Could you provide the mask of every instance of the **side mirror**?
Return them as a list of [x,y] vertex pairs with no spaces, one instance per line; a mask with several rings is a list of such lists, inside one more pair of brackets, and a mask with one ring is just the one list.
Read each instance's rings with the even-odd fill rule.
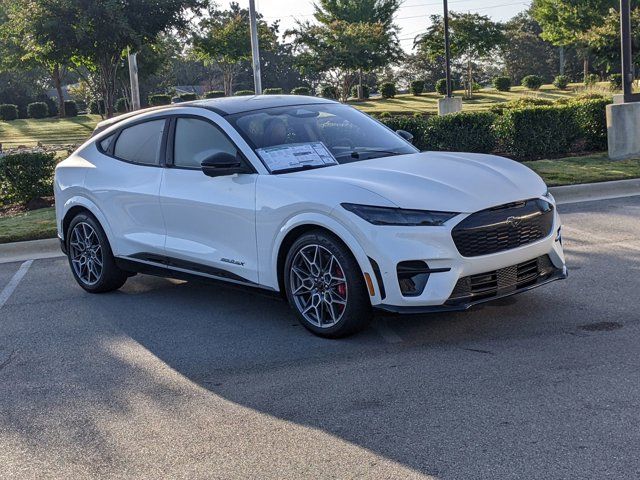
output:
[[410,143],[413,144],[414,136],[410,133],[404,130],[397,130],[396,133],[405,140]]
[[225,152],[217,152],[201,162],[201,167],[204,174],[211,177],[226,176],[241,173],[247,173],[248,169],[243,164],[240,158]]

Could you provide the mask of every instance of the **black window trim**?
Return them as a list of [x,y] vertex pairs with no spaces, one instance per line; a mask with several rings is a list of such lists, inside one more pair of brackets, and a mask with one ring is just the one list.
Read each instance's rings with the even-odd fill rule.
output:
[[[141,119],[122,126],[112,133],[96,139],[95,145],[99,152],[109,157],[128,164],[146,167],[164,168],[166,160],[167,143],[169,134],[171,115],[163,115],[161,116]],[[165,124],[161,141],[159,158],[157,164],[141,163],[121,158],[115,155],[115,146],[121,134],[125,129],[142,124],[160,120],[164,120]],[[114,137],[106,151],[101,146],[101,142],[110,137]]]
[[222,133],[227,140],[235,147],[241,160],[250,171],[248,174],[258,173],[253,164],[247,158],[237,144],[227,133],[223,128],[214,121],[206,117],[193,114],[174,114],[169,117],[170,123],[167,132],[167,141],[165,145],[164,167],[172,169],[181,170],[202,171],[197,167],[175,166],[175,132],[178,118],[191,118],[209,123],[215,128]]

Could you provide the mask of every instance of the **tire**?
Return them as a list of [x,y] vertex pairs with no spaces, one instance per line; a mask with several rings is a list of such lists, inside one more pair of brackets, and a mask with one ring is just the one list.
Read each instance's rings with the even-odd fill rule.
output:
[[[73,218],[66,233],[66,242],[69,264],[73,275],[78,284],[86,291],[92,293],[103,293],[116,290],[123,286],[129,275],[117,266],[112,251],[105,233],[97,220],[91,214],[83,212]],[[88,238],[90,246],[85,242],[79,241]],[[93,268],[88,267],[93,264]]]
[[287,299],[295,311],[301,324],[316,335],[328,338],[341,338],[355,333],[367,327],[372,317],[371,305],[364,277],[356,260],[347,247],[336,237],[323,231],[319,230],[306,233],[296,240],[289,250],[285,263],[284,280]]

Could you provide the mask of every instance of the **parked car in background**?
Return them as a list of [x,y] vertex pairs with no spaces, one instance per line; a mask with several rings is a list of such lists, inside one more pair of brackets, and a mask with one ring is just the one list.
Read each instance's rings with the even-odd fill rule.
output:
[[305,328],[325,337],[340,337],[363,329],[371,319],[373,309],[409,313],[464,310],[474,305],[543,285],[567,276],[561,241],[561,225],[554,201],[543,181],[530,169],[514,161],[492,155],[417,151],[406,132],[394,132],[358,110],[329,100],[302,96],[269,95],[192,101],[123,115],[100,124],[92,137],[56,168],[55,187],[58,233],[75,279],[84,290],[96,293],[118,289],[136,272],[178,277],[214,279],[279,292],[287,298]]

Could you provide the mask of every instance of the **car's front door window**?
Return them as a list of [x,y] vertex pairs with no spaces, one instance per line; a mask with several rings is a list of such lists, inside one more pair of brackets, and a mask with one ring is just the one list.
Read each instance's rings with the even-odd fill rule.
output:
[[176,124],[174,146],[174,165],[178,167],[200,169],[202,161],[217,153],[222,152],[237,156],[237,149],[221,130],[212,124],[206,121],[194,118],[178,118]]

